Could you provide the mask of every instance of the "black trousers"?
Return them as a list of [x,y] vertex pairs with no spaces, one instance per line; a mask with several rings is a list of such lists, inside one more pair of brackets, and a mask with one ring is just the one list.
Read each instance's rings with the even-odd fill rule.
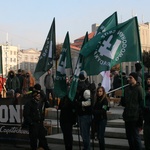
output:
[[65,150],[72,150],[73,138],[72,131],[72,127],[73,127],[72,123],[64,123],[60,122],[61,129],[63,133],[64,142],[65,146]]
[[[32,150],[37,150],[38,147],[41,147],[45,149],[43,150],[49,150],[47,142],[46,137],[45,137],[47,132],[44,126],[43,127],[43,123],[35,123],[35,124],[29,127],[29,131],[30,145]],[[38,143],[39,140],[39,145]]]

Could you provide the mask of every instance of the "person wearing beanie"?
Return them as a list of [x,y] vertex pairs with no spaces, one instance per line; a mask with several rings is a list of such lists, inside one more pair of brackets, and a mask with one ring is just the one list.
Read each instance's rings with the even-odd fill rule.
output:
[[75,107],[77,114],[77,122],[79,126],[81,132],[81,136],[83,141],[83,146],[85,150],[90,150],[90,130],[92,119],[92,103],[93,99],[92,98],[92,94],[94,94],[94,90],[96,90],[91,87],[93,87],[91,83],[88,80],[86,72],[83,70],[82,70],[79,75],[78,86],[77,85],[77,90],[74,102]]
[[[35,85],[32,92],[28,97],[28,101],[25,103],[23,113],[24,121],[22,127],[28,127],[29,132],[30,146],[32,150],[36,150],[38,147],[42,147],[45,150],[50,150],[48,146],[47,140],[45,136],[47,135],[47,131],[45,129],[43,121],[44,121],[45,117],[45,108],[51,107],[50,106],[49,101],[46,101],[46,97],[45,99],[42,94],[40,88],[41,90],[41,85],[37,84],[35,84]],[[39,143],[38,141],[39,139]]]
[[[134,81],[135,79],[137,83],[138,79],[138,74],[135,72],[133,72],[129,74],[129,78],[134,78]],[[130,79],[130,81],[131,81],[131,80]]]
[[40,90],[39,91],[41,90],[41,85],[37,83],[36,83],[33,88],[36,90]]
[[79,80],[81,81],[85,81],[87,78],[87,73],[83,70],[82,70],[79,75]]
[[93,107],[93,111],[94,119],[92,127],[92,137],[95,138],[95,129],[97,132],[97,138],[99,142],[99,146],[100,150],[105,150],[105,140],[104,138],[105,130],[107,122],[107,116],[108,104],[108,100],[104,87],[100,86],[102,87],[98,87],[96,91],[96,101]]
[[127,136],[129,146],[131,150],[142,150],[142,147],[141,138],[139,134],[139,130],[141,130],[143,125],[143,119],[141,111],[142,109],[143,100],[144,92],[141,85],[137,83],[138,79],[138,74],[135,72],[131,72],[133,73],[130,73],[128,78],[129,86],[125,88],[124,93],[124,95],[121,100],[121,103],[124,108],[123,115],[123,119],[125,123],[126,138]]

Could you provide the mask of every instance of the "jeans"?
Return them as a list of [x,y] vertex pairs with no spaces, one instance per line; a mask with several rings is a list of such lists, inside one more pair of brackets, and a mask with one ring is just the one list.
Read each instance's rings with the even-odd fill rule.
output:
[[131,150],[142,150],[142,147],[141,138],[139,134],[139,129],[137,125],[137,122],[135,121],[128,121],[130,122],[125,122],[126,135],[127,137],[130,149]]
[[104,137],[106,125],[107,124],[107,120],[105,118],[104,120],[100,120],[98,121],[97,130],[97,137],[99,141],[99,146],[100,150],[105,150],[105,141]]
[[82,116],[78,116],[78,120],[81,134],[83,142],[84,150],[90,150],[90,129],[91,125],[92,117],[91,115],[84,115]]

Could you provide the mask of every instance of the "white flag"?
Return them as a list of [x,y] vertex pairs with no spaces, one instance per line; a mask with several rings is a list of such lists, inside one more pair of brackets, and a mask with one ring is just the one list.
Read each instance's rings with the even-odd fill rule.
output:
[[101,85],[105,88],[106,94],[111,88],[111,84],[110,75],[110,71],[103,71],[99,74],[101,74],[103,78]]

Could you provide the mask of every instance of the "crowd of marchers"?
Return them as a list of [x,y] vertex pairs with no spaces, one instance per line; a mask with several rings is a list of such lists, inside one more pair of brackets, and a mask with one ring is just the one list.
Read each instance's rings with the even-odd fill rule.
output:
[[[109,104],[109,95],[105,92],[105,88],[100,84],[96,87],[95,83],[90,83],[87,75],[85,71],[80,71],[77,89],[74,100],[72,102],[67,95],[60,99],[60,103],[59,104],[55,102],[54,85],[55,80],[52,74],[50,68],[44,78],[45,92],[41,89],[41,85],[35,82],[34,78],[30,72],[27,72],[23,74],[20,68],[15,76],[14,70],[8,73],[8,78],[6,81],[7,98],[13,96],[10,94],[13,90],[14,97],[17,98],[20,96],[27,96],[28,100],[24,107],[23,115],[24,117],[24,122],[22,127],[29,130],[30,145],[32,150],[36,150],[39,146],[46,150],[49,150],[49,148],[45,137],[48,132],[45,130],[43,122],[45,118],[45,108],[50,107],[54,107],[54,105],[58,105],[55,108],[60,110],[60,124],[63,135],[65,148],[67,150],[73,150],[73,127],[77,127],[80,131],[83,143],[83,150],[90,150],[92,147],[90,141],[97,139],[99,143],[99,150],[105,150],[105,131],[107,124],[107,111],[110,109]],[[125,72],[121,72],[115,71],[110,75],[111,81],[111,86],[110,91],[118,88],[124,85],[128,84],[129,85],[122,89],[122,95],[121,99],[120,104],[124,109],[122,114],[125,125],[126,137],[128,141],[129,147],[130,150],[142,150],[144,146],[146,150],[150,150],[150,141],[149,143],[150,135],[150,75],[146,75],[144,79],[142,76],[141,69],[142,68],[138,62],[136,65],[136,71],[131,73],[127,76]],[[66,83],[68,86],[68,94],[69,92],[70,86],[72,81],[72,77],[70,78],[66,77]],[[140,133],[143,129],[144,145],[142,145]],[[52,97],[52,101],[50,104],[50,94]],[[79,146],[81,150],[81,146],[79,142]]]

